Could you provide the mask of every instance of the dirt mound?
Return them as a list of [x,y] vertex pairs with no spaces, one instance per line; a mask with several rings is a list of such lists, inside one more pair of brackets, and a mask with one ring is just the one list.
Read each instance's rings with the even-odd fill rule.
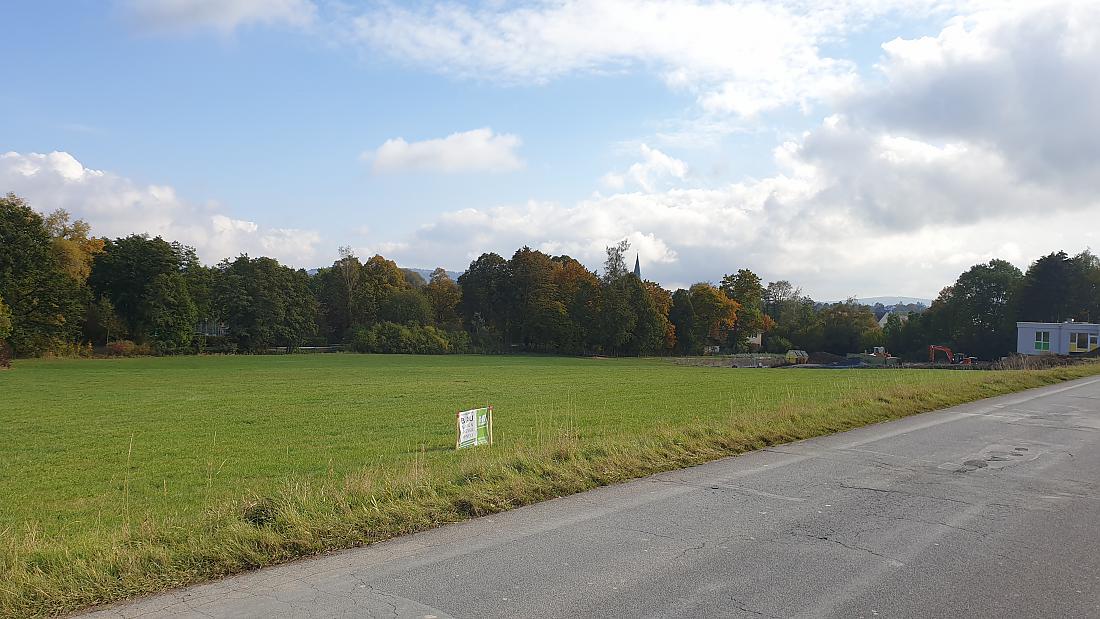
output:
[[845,357],[825,352],[814,352],[809,354],[809,363],[818,364],[830,364],[845,360]]

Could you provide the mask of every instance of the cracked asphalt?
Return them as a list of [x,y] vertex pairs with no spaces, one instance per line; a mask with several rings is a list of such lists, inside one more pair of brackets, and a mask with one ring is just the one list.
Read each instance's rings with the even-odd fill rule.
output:
[[831,436],[771,448],[356,549],[291,563],[101,609],[88,617],[571,617],[580,616],[913,617],[984,616],[1071,617],[1100,616],[1100,377],[985,400]]

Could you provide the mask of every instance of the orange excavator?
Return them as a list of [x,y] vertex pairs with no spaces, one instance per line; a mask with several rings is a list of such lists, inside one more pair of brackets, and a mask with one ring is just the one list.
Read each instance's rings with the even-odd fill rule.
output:
[[947,363],[954,364],[971,365],[975,358],[969,357],[962,353],[953,353],[949,347],[940,345],[929,345],[929,363],[935,363],[936,351],[945,353],[946,357]]

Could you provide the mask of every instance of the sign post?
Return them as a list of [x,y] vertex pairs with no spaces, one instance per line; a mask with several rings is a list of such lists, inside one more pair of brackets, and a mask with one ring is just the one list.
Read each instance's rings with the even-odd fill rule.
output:
[[456,416],[456,450],[461,448],[482,445],[491,445],[493,436],[492,429],[492,406],[458,412]]

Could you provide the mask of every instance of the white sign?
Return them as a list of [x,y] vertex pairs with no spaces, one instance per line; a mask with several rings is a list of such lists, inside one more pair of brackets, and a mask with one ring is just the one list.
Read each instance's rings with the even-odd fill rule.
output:
[[458,413],[459,438],[459,444],[472,443],[476,441],[477,433],[477,423],[476,425],[477,409],[473,410],[463,411]]
[[479,445],[492,444],[492,406],[457,412],[456,419],[457,438],[456,443],[456,449]]

